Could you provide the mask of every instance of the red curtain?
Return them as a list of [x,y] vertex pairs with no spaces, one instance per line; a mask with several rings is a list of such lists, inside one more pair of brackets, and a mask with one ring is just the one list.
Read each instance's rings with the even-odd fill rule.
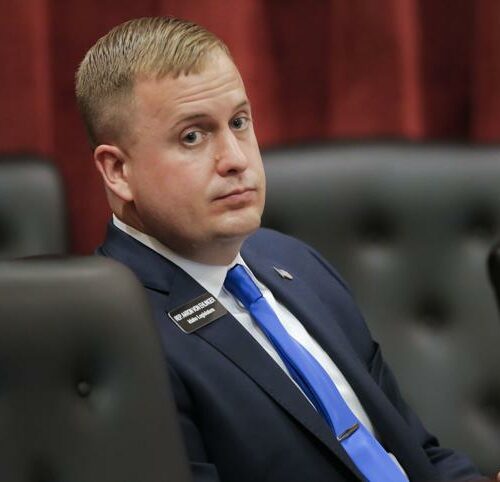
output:
[[92,158],[74,102],[73,79],[78,63],[91,45],[113,26],[133,17],[156,15],[175,15],[199,22],[223,38],[230,47],[244,77],[255,115],[257,132],[262,146],[327,139],[400,138],[419,140],[438,139],[488,142],[500,140],[500,2],[496,0],[317,0],[310,2],[298,0],[102,0],[1,0],[0,18],[0,153],[23,152],[40,153],[54,160],[66,180],[73,251],[88,254],[101,240],[109,214],[100,181],[93,167]]

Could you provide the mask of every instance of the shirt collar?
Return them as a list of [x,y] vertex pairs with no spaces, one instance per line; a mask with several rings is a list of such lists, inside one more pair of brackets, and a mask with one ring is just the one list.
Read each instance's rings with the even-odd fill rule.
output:
[[116,227],[178,266],[199,283],[203,288],[214,296],[219,297],[223,288],[223,284],[228,270],[236,264],[242,264],[248,270],[247,266],[239,252],[233,261],[228,265],[209,265],[196,262],[185,258],[179,255],[163,244],[155,238],[140,231],[128,225],[120,220],[113,214],[113,223]]

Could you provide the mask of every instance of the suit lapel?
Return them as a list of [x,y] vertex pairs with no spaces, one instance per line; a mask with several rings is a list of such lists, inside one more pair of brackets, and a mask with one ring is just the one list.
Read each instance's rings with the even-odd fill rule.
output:
[[[291,311],[304,326],[312,337],[318,342],[350,382],[366,377],[366,370],[358,356],[351,346],[340,326],[325,308],[323,303],[309,286],[293,273],[290,267],[275,264],[249,251],[243,256],[257,278],[265,284],[279,301]],[[293,280],[289,280],[280,276],[275,268],[285,270],[293,275]],[[353,386],[355,392],[359,386]]]
[[[366,368],[332,314],[326,310],[324,304],[309,286],[293,273],[291,267],[279,265],[247,249],[242,255],[256,277],[270,289],[275,297],[297,317],[311,335],[328,354],[349,382],[382,439],[386,441],[386,448],[391,452],[407,467],[407,474],[411,480],[430,478],[433,474],[427,457],[419,445],[412,446],[407,452],[400,449],[412,443],[408,438],[406,429],[407,423],[395,408],[381,392],[374,379],[367,373]],[[281,277],[275,268],[292,274],[292,280]],[[407,461],[406,452],[413,453],[413,460]]]
[[[360,473],[335,438],[327,424],[288,377],[232,315],[227,314],[191,334],[184,336],[199,336],[234,363],[291,416],[318,439],[342,461],[358,478],[363,479]],[[182,270],[158,254],[110,224],[106,242],[97,252],[114,258],[130,267],[148,288],[165,293],[165,312],[172,310],[205,293],[204,288]],[[297,277],[293,281],[283,280],[274,269],[272,263],[250,251],[243,251],[242,255],[258,279],[265,283],[280,301],[290,309],[330,355],[343,371],[351,365],[348,361],[353,352],[348,354],[345,347],[348,343],[339,327],[334,323],[328,323],[328,335],[324,323],[315,323],[310,320],[311,312],[319,321],[326,316],[319,300]],[[288,269],[285,265],[276,267]],[[348,373],[344,374],[351,380]]]
[[[332,435],[330,428],[289,378],[233,316],[228,313],[219,319],[187,336],[198,336],[211,345],[235,364],[290,415],[315,436],[340,459],[361,479],[360,473]],[[166,307],[167,311],[178,307],[199,296],[205,292],[199,284],[183,271],[179,269],[171,282],[170,293]]]

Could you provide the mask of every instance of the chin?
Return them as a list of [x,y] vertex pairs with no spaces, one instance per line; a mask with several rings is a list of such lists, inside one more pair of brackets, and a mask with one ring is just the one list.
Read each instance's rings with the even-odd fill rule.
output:
[[228,219],[220,226],[219,235],[220,238],[225,238],[229,240],[237,238],[245,239],[259,228],[261,224],[261,218],[260,214],[255,214],[251,216],[247,215],[235,216],[234,218]]

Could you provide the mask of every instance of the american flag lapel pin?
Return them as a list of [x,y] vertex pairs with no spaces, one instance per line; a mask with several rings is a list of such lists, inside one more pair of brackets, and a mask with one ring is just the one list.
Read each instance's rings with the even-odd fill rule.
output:
[[293,280],[293,276],[287,271],[283,269],[278,268],[275,266],[273,266],[274,270],[281,276],[281,278],[288,280]]

